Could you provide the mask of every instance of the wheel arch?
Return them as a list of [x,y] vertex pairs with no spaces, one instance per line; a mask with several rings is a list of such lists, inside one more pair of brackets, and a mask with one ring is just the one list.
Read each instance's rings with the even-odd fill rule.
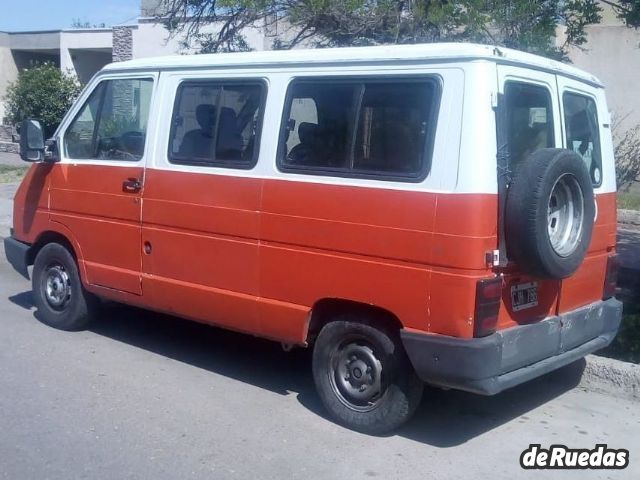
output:
[[52,228],[41,232],[33,243],[29,251],[28,264],[33,265],[36,257],[43,247],[51,243],[57,243],[62,245],[69,250],[76,262],[82,283],[86,283],[86,274],[81,250],[79,245],[70,232],[66,232],[64,228]]
[[384,327],[391,332],[398,332],[404,327],[399,318],[392,312],[384,308],[375,305],[339,298],[324,298],[317,301],[313,306],[310,312],[309,321],[306,337],[308,346],[312,344],[323,326],[330,322],[339,315],[346,313],[360,315],[367,319],[367,323]]

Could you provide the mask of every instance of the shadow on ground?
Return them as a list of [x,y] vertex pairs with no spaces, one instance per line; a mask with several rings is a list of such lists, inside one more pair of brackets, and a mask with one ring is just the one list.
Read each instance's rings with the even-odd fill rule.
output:
[[[115,304],[107,304],[101,314],[101,318],[90,327],[94,333],[200,368],[283,395],[295,394],[302,405],[320,416],[327,416],[315,393],[311,373],[311,355],[309,350],[297,349],[287,353],[277,343],[160,314]],[[583,360],[550,374],[492,397],[487,397],[456,391],[446,391],[434,388],[426,389],[422,403],[414,418],[396,434],[437,447],[444,448],[456,446],[519,417],[524,423],[528,412],[573,388],[579,383],[585,365]],[[11,296],[9,300],[26,309],[33,308],[30,291]]]

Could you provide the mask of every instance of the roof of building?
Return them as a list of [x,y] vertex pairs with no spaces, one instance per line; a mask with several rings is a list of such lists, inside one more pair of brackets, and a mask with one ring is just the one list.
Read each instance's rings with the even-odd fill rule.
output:
[[148,70],[207,67],[220,68],[270,66],[275,67],[301,65],[344,64],[402,62],[421,62],[474,60],[483,59],[505,63],[518,64],[575,77],[593,84],[602,85],[595,76],[569,65],[543,57],[507,48],[467,43],[432,43],[426,44],[314,49],[302,49],[192,55],[180,55],[143,58],[107,65],[104,69],[108,71],[119,70]]

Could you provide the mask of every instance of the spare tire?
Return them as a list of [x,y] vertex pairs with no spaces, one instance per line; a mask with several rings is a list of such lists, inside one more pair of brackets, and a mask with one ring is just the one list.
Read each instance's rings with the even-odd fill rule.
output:
[[591,241],[595,211],[595,203],[591,178],[585,163],[580,156],[570,150],[549,148],[536,151],[520,165],[507,191],[505,210],[505,233],[508,258],[517,263],[523,273],[528,273],[541,278],[562,279],[571,276],[582,263]]

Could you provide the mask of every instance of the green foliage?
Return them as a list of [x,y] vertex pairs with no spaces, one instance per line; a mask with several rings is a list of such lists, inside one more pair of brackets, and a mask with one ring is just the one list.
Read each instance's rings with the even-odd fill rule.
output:
[[39,120],[42,124],[47,137],[52,135],[65,114],[81,91],[81,86],[75,77],[64,73],[52,63],[46,63],[24,70],[19,73],[18,79],[7,88],[6,100],[9,119],[12,123],[17,124],[26,118],[33,118]]
[[614,11],[618,14],[618,17],[625,22],[629,27],[640,28],[640,0],[613,0],[611,1],[603,2],[613,7]]
[[621,192],[619,191],[617,195],[617,204],[618,208],[623,209],[640,211],[640,193],[636,192]]
[[79,18],[74,18],[72,21],[71,28],[78,29],[93,29],[106,28],[106,24],[104,22],[97,24],[92,24],[88,21],[83,21]]
[[[586,40],[585,27],[600,20],[600,8],[596,0],[466,0],[456,1],[434,0],[164,0],[161,12],[167,26],[172,32],[185,34],[186,44],[197,44],[202,51],[213,52],[248,49],[244,33],[248,27],[278,27],[278,36],[274,43],[276,48],[290,48],[302,42],[316,46],[336,46],[417,43],[441,41],[470,41],[487,43],[515,48],[557,58],[566,58],[567,47],[582,45]],[[561,45],[556,47],[556,28],[561,25],[565,26],[565,36]],[[205,33],[205,26],[216,23],[215,33]]]
[[0,184],[7,183],[20,182],[28,170],[28,166],[20,166],[0,165]]
[[625,191],[636,182],[640,181],[640,124],[625,130],[622,129],[622,122],[625,118],[619,118],[614,116],[612,126],[613,139],[615,144],[614,153],[616,172],[616,180],[619,191]]

